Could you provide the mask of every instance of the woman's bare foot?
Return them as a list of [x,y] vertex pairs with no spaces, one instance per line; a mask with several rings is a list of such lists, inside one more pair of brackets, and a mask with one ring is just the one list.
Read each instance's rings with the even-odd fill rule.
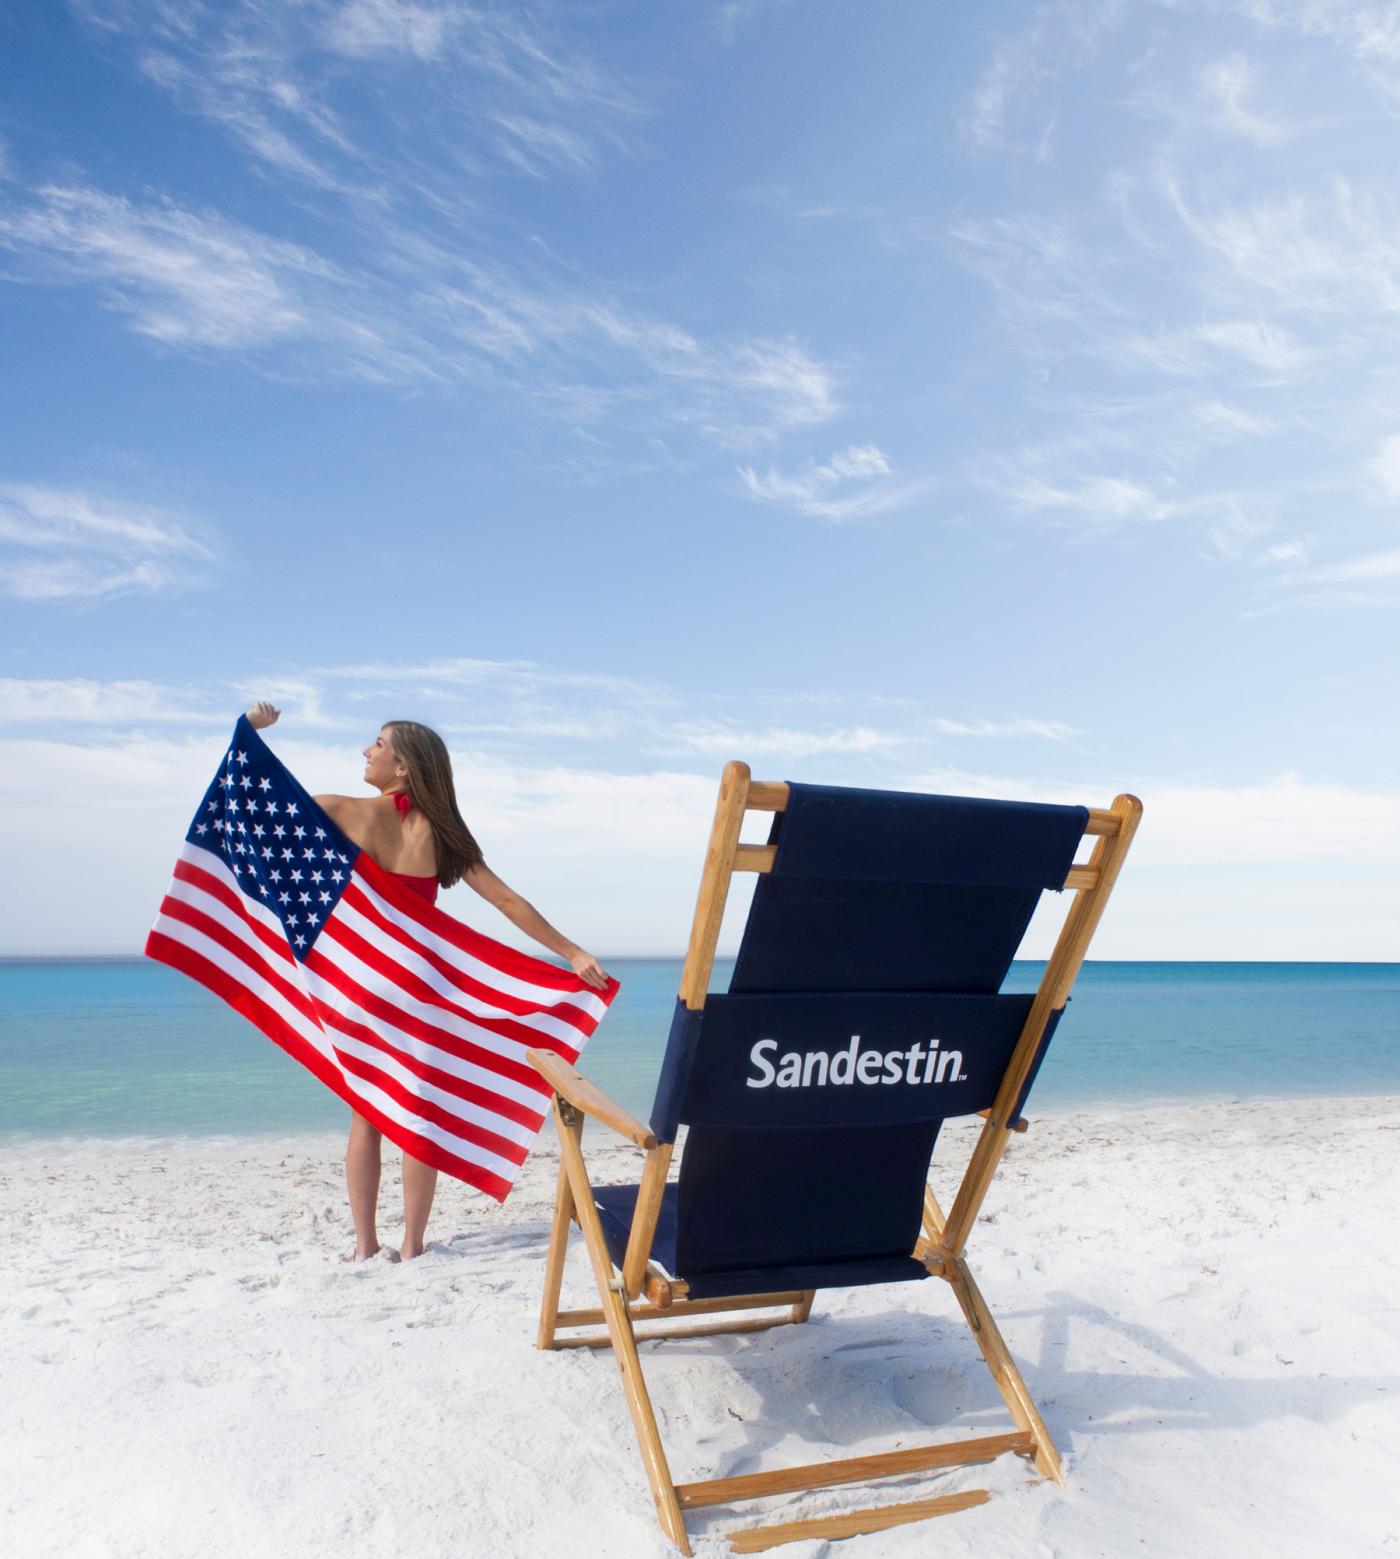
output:
[[362,1262],[372,1258],[380,1251],[381,1247],[377,1242],[372,1245],[364,1245],[357,1243],[354,1259],[357,1262]]
[[420,1243],[410,1244],[406,1239],[401,1249],[401,1260],[407,1260],[414,1259],[423,1254],[426,1248],[425,1244]]

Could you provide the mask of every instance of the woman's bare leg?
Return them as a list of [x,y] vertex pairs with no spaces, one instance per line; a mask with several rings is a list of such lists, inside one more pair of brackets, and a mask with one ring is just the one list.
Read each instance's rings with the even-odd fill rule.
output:
[[381,1133],[353,1109],[345,1161],[348,1193],[356,1235],[356,1260],[366,1260],[380,1249],[376,1229],[376,1211],[381,1169]]
[[403,1177],[405,1232],[401,1255],[404,1261],[422,1255],[427,1222],[432,1207],[438,1171],[405,1153],[403,1159]]

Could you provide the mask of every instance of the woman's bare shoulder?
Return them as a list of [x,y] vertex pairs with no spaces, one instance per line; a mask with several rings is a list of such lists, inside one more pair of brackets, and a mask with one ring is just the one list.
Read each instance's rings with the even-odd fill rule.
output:
[[373,798],[351,797],[329,794],[313,796],[315,803],[332,818],[337,820],[362,815],[368,815],[374,806]]

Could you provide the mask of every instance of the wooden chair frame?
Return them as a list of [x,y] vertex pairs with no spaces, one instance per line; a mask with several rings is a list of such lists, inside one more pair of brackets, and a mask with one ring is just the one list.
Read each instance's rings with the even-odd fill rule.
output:
[[[1049,1018],[1068,998],[1138,825],[1142,804],[1132,795],[1118,795],[1108,809],[1090,810],[1086,833],[1097,838],[1088,864],[1071,866],[1064,886],[1075,895],[1007,1069],[947,1215],[927,1188],[923,1229],[913,1254],[950,1286],[1014,1423],[1015,1432],[777,1470],[674,1484],[644,1379],[636,1344],[653,1339],[763,1330],[809,1319],[814,1290],[691,1301],[687,1286],[649,1261],[673,1150],[560,1057],[535,1050],[528,1057],[550,1084],[561,1158],[537,1341],[538,1348],[613,1348],[662,1530],[684,1554],[691,1554],[683,1510],[984,1462],[1009,1452],[1031,1458],[1041,1476],[1062,1483],[1059,1454],[963,1256],[964,1247],[1013,1130],[1025,1130],[1025,1122],[1009,1124]],[[704,1007],[732,873],[772,870],[775,847],[739,843],[745,812],[782,812],[789,801],[786,783],[752,782],[747,764],[730,762],[723,774],[680,987],[680,998],[691,1011]],[[580,1144],[584,1118],[592,1116],[635,1144],[645,1154],[638,1197],[621,1272],[616,1272],[607,1248]],[[785,1542],[855,1535],[968,1508],[990,1498],[985,1489],[730,1532],[734,1552],[756,1552]],[[560,1310],[559,1299],[570,1223],[581,1229],[600,1297],[597,1308]],[[758,1310],[770,1314],[637,1331],[634,1322]],[[601,1325],[607,1329],[561,1339],[557,1332]]]

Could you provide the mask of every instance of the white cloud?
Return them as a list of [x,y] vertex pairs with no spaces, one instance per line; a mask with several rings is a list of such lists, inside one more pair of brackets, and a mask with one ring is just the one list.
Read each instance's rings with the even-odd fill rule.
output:
[[1393,314],[1400,312],[1400,218],[1391,199],[1334,175],[1325,194],[1291,190],[1287,194],[1243,202],[1217,201],[1210,209],[1192,204],[1172,176],[1164,181],[1168,197],[1189,234],[1208,252],[1222,261],[1233,279],[1255,298],[1269,298],[1278,309],[1296,315],[1322,317],[1355,312]]
[[1386,438],[1373,458],[1369,461],[1369,469],[1384,493],[1391,498],[1400,498],[1400,432]]
[[1068,523],[1087,528],[1098,529],[1122,524],[1166,519],[1176,512],[1175,506],[1160,497],[1144,484],[1124,477],[1094,474],[1067,482],[1056,482],[1034,475],[1013,476],[1002,489],[1008,499],[1022,509],[1060,516]]
[[1000,721],[988,720],[960,721],[939,717],[930,722],[936,730],[943,734],[955,736],[1001,738],[1035,737],[1062,742],[1078,734],[1074,727],[1059,722],[1022,718]]
[[921,484],[893,481],[893,470],[883,452],[873,444],[840,449],[823,464],[811,462],[793,474],[770,468],[762,474],[749,465],[737,468],[747,493],[761,501],[793,509],[802,514],[835,522],[873,517],[906,505],[921,489]]
[[1248,59],[1238,54],[1207,64],[1200,72],[1200,87],[1208,112],[1219,127],[1243,138],[1262,148],[1273,148],[1288,138],[1289,128],[1262,116],[1254,106],[1256,72]]
[[324,309],[301,296],[304,290],[322,291],[334,269],[302,247],[270,239],[212,213],[194,214],[167,203],[140,205],[87,188],[45,186],[31,205],[0,212],[0,243],[37,259],[42,280],[92,280],[105,287],[110,303],[132,316],[135,329],[167,344],[236,349],[261,346],[280,338],[308,336],[326,328]]
[[769,757],[800,758],[832,754],[869,753],[902,745],[909,738],[864,727],[820,731],[783,727],[745,730],[718,724],[673,729],[671,739],[683,748],[720,757]]
[[50,722],[116,727],[157,723],[200,723],[231,724],[236,711],[211,705],[207,695],[195,689],[177,689],[143,680],[103,681],[86,678],[56,679],[0,678],[0,722],[21,728]]
[[57,488],[43,484],[0,483],[0,589],[14,597],[39,602],[98,600],[133,593],[157,593],[197,582],[218,554],[214,540],[185,519],[161,510],[101,498],[79,490]]
[[595,163],[595,149],[581,136],[563,126],[542,123],[525,115],[495,115],[495,121],[502,133],[496,144],[503,158],[529,174],[538,175],[554,169],[587,169]]
[[351,0],[325,17],[323,37],[330,48],[352,58],[407,54],[424,61],[437,59],[443,52],[451,27],[465,16],[459,8],[413,4],[400,0]]

